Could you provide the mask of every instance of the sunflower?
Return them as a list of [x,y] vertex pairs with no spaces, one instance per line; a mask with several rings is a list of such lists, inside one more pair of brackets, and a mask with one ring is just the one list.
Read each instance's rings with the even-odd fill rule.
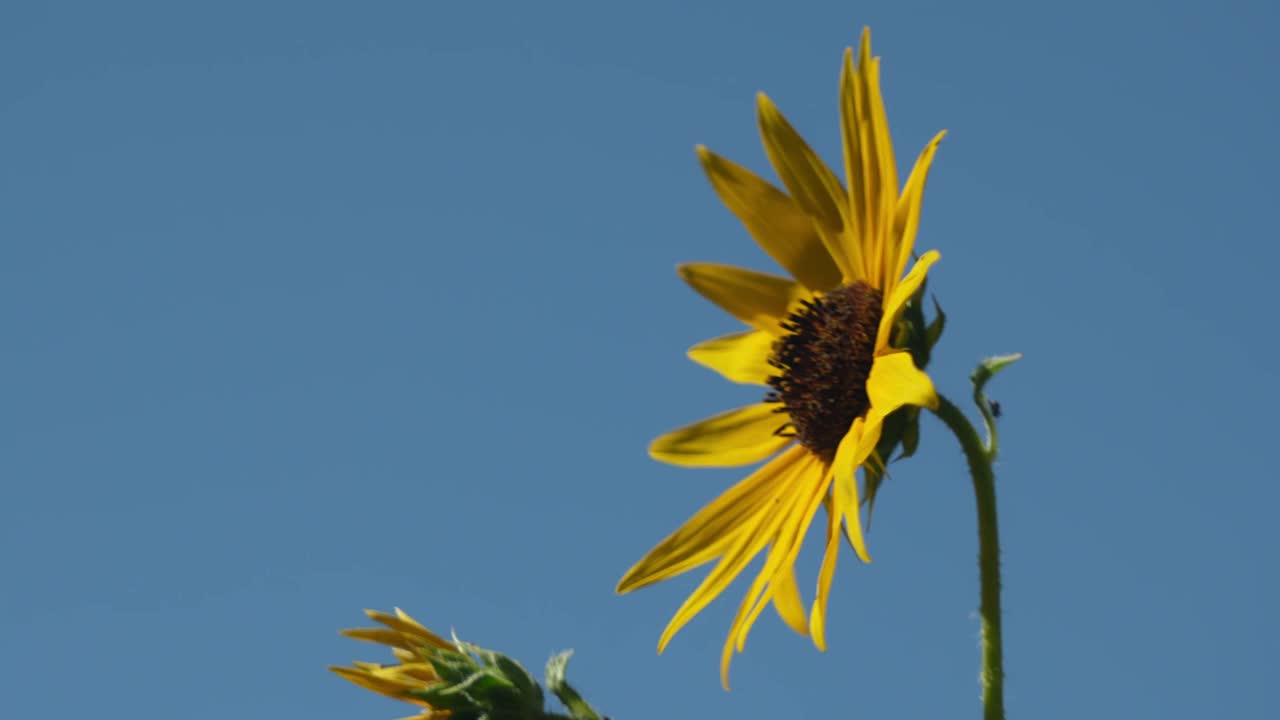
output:
[[[699,263],[680,266],[680,275],[693,289],[749,326],[748,330],[702,342],[689,350],[689,357],[734,382],[770,387],[762,402],[734,409],[658,437],[649,448],[654,459],[683,466],[742,466],[773,458],[698,512],[627,572],[616,589],[622,594],[719,560],[675,614],[660,638],[659,651],[767,547],[766,559],[734,618],[722,655],[721,674],[725,689],[733,650],[741,652],[754,621],[770,601],[787,624],[825,650],[826,610],[842,532],[863,562],[870,562],[862,530],[856,470],[884,466],[875,451],[887,416],[904,406],[935,407],[938,401],[931,379],[914,364],[911,353],[892,344],[894,326],[940,256],[933,250],[920,256],[908,273],[926,180],[942,132],[924,148],[901,191],[879,83],[879,58],[871,55],[869,30],[863,30],[856,65],[851,47],[845,53],[840,82],[840,113],[847,188],[804,141],[765,95],[758,95],[758,122],[767,156],[786,189],[785,193],[746,169],[699,146],[698,157],[717,194],[760,244],[794,279],[724,265]],[[826,541],[813,606],[806,611],[793,569],[801,543],[821,504],[826,508]]]
[[418,714],[402,720],[426,720],[430,718],[448,718],[450,711],[435,709],[427,702],[415,696],[415,692],[441,686],[444,682],[428,659],[431,650],[452,650],[455,646],[429,630],[398,608],[393,615],[372,610],[365,611],[369,618],[386,627],[342,630],[344,636],[389,646],[399,663],[392,665],[356,661],[349,667],[330,666],[330,670],[355,684],[383,695],[417,705],[423,708]]

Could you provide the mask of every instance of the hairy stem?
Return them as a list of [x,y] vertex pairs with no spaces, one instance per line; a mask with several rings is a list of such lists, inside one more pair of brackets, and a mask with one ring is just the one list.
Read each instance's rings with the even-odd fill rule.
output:
[[1004,720],[1002,631],[1001,626],[1001,601],[1000,558],[995,485],[992,464],[995,436],[992,432],[992,449],[986,446],[976,430],[961,410],[944,397],[939,396],[939,406],[934,412],[948,427],[960,442],[969,465],[977,505],[980,577],[982,661],[981,678],[985,720]]

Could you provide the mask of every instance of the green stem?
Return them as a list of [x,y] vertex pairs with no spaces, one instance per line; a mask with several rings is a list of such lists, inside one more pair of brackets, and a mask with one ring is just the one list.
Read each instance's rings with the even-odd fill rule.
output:
[[985,445],[976,430],[961,410],[944,397],[939,396],[939,406],[934,412],[948,427],[960,442],[969,465],[977,505],[978,523],[981,608],[982,669],[981,676],[985,720],[1004,720],[1002,638],[1000,593],[1001,589],[998,526],[994,475],[992,464],[995,437],[993,432],[991,449]]

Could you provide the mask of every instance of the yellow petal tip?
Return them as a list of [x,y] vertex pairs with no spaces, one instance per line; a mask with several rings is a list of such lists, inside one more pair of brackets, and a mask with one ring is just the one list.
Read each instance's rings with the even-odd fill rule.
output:
[[816,601],[811,610],[810,624],[811,630],[810,635],[815,647],[821,652],[826,652],[825,633],[825,616],[826,608]]
[[678,453],[672,453],[665,449],[661,443],[662,437],[652,443],[648,449],[648,454],[650,458],[656,461],[665,463],[678,465],[682,464],[682,456]]
[[626,594],[647,584],[638,580],[638,570],[642,567],[638,564],[627,571],[618,582],[615,588],[615,592],[619,595]]
[[852,526],[851,523],[860,523],[859,518],[853,514],[846,514],[845,519],[845,537],[859,559],[865,564],[870,564],[872,560],[868,551],[861,527]]

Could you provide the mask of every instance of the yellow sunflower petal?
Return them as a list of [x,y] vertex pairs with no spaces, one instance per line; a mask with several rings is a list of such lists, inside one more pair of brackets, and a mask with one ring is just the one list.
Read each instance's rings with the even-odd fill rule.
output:
[[799,467],[788,484],[790,502],[784,500],[785,517],[772,539],[773,545],[764,566],[745,597],[733,622],[722,653],[721,673],[723,686],[728,689],[728,672],[734,650],[742,651],[751,628],[775,590],[771,581],[780,569],[793,567],[803,539],[826,492],[828,474],[825,467],[810,455],[807,467]]
[[[760,613],[773,597],[774,591],[768,572],[762,569],[753,580],[752,584],[740,603],[722,650],[722,684],[728,690],[728,671],[734,650],[741,652],[750,630]],[[794,500],[785,511],[789,517],[801,504],[799,493],[791,493],[789,497]],[[765,565],[777,564],[772,562],[779,554],[776,536]],[[784,520],[781,524],[784,528],[788,521]]]
[[855,184],[861,188],[860,234],[857,239],[861,246],[862,260],[866,281],[880,289],[884,262],[884,234],[883,209],[886,205],[885,192],[896,193],[896,187],[886,187],[882,171],[884,164],[881,154],[880,132],[875,106],[878,89],[871,81],[873,59],[870,53],[870,32],[864,28],[859,50],[857,63],[851,75],[855,122],[852,135],[858,149],[857,155],[860,165],[850,168],[848,182],[852,188]]
[[[849,232],[853,238],[861,237],[863,218],[867,217],[867,190],[863,176],[863,145],[858,136],[858,103],[856,85],[856,71],[854,67],[854,49],[846,46],[845,59],[840,68],[840,123],[841,147],[845,156],[845,180],[849,185]],[[865,270],[859,266],[863,272],[858,279],[865,279]],[[857,259],[860,266],[860,255]]]
[[929,268],[941,258],[937,251],[931,250],[921,256],[908,274],[889,292],[883,305],[883,312],[877,333],[875,353],[879,354],[889,347],[889,340],[894,325],[901,314],[906,304],[917,291],[926,278]]
[[863,100],[860,137],[863,142],[863,172],[868,175],[867,220],[867,235],[869,241],[867,264],[873,286],[882,288],[891,260],[886,245],[894,208],[897,201],[897,169],[884,110],[884,102],[879,85],[879,58],[873,58],[869,28],[864,28],[858,53],[858,93]]
[[872,408],[868,415],[886,416],[904,405],[921,407],[936,408],[938,401],[936,391],[930,377],[916,367],[908,351],[887,354],[875,358],[867,382],[867,392]]
[[347,680],[366,689],[398,699],[406,691],[420,688],[421,684],[408,682],[381,677],[368,670],[334,666],[329,666],[330,670]]
[[[764,608],[774,598],[775,594],[786,581],[783,575],[789,574],[794,584],[794,565],[806,532],[827,489],[827,467],[811,454],[800,460],[808,467],[797,466],[792,485],[797,498],[803,500],[792,505],[777,535],[773,540],[765,563],[744,599],[743,608],[750,608],[747,613],[736,618],[731,628],[730,642],[739,652],[743,650],[749,631]],[[800,617],[796,623],[783,617],[793,627],[805,625],[803,606],[801,603]],[[798,587],[793,599],[799,603]],[[784,604],[793,598],[784,598]]]
[[[909,352],[901,351],[875,357],[867,382],[867,392],[871,407],[864,416],[856,419],[838,447],[833,465],[837,473],[836,488],[845,492],[844,503],[853,510],[857,509],[856,469],[870,459],[880,438],[885,418],[894,411],[905,405],[934,408],[937,403],[936,391],[928,375],[916,368]],[[868,561],[859,526],[849,530],[859,537],[851,536],[850,541],[864,561]]]
[[455,646],[440,636],[432,632],[397,606],[394,610],[397,618],[402,622],[407,624],[408,629],[403,630],[437,647],[447,649],[453,649]]
[[813,641],[818,649],[825,652],[826,648],[825,637],[825,627],[828,599],[838,557],[841,522],[846,510],[844,504],[846,492],[836,491],[831,494],[828,509],[828,522],[825,551],[820,568],[815,599],[809,622]]
[[378,611],[366,609],[365,613],[369,618],[386,626],[406,636],[414,638],[428,644],[443,648],[452,648],[453,645],[434,633],[430,631],[397,608],[397,615],[392,615]]
[[841,283],[841,273],[825,247],[810,217],[788,196],[747,169],[712,152],[703,146],[697,147],[700,162],[713,187],[726,206],[736,215],[760,246],[795,278],[812,290],[827,291]]
[[778,335],[784,333],[778,323],[787,317],[793,304],[812,295],[805,287],[790,279],[731,266],[709,263],[692,263],[679,266],[678,273],[693,289],[724,310],[752,327]]
[[865,259],[861,251],[861,240],[865,235],[863,227],[866,215],[866,189],[863,181],[861,147],[855,85],[856,78],[851,47],[845,50],[841,73],[839,98],[842,135],[842,143],[849,207],[848,215],[849,225],[844,239],[852,268],[857,273],[848,280],[869,280],[869,275]]
[[846,537],[864,562],[870,562],[862,529],[856,477],[857,468],[870,460],[880,439],[885,418],[895,410],[904,405],[935,407],[937,402],[936,392],[929,376],[917,369],[908,352],[897,352],[875,358],[867,384],[867,392],[872,404],[865,417],[857,418],[838,447],[833,466],[836,472],[835,493],[840,495],[844,509]]
[[658,648],[662,652],[674,634],[716,597],[736,578],[777,533],[791,506],[795,504],[799,493],[795,492],[794,480],[797,466],[802,464],[792,461],[780,473],[780,478],[776,485],[776,505],[756,514],[754,523],[744,526],[745,532],[739,533],[720,561],[699,586],[686,600],[663,632]]
[[345,637],[391,646],[408,648],[409,644],[408,640],[399,632],[385,628],[358,628],[354,629],[345,629],[338,632]]
[[[765,150],[778,175],[797,204],[820,224],[821,228],[837,234],[845,226],[841,204],[843,188],[836,176],[807,144],[767,95],[760,92],[757,96],[758,120]],[[838,266],[842,258],[833,255]]]
[[[870,61],[863,69],[865,82],[867,87],[876,145],[882,191],[891,198],[895,196],[898,185],[896,160],[881,88],[880,65],[880,57],[871,57]],[[870,28],[864,28],[863,39],[867,56],[871,54],[870,37]],[[887,213],[892,211],[892,202],[884,208]]]
[[766,385],[769,377],[779,372],[768,363],[775,337],[771,334],[757,330],[751,330],[707,340],[688,349],[688,358],[719,373],[733,382],[751,384]]
[[[871,117],[872,141],[876,149],[879,206],[872,210],[877,213],[875,225],[879,240],[878,254],[880,265],[880,288],[888,287],[895,264],[896,256],[892,242],[891,231],[898,190],[896,164],[880,87],[880,58],[874,57],[862,68]],[[870,53],[869,30],[863,34],[866,41],[866,51]]]
[[648,452],[654,459],[672,464],[694,467],[724,467],[745,465],[760,461],[779,451],[790,442],[791,438],[779,436],[776,431],[786,423],[786,416],[776,412],[777,404],[757,403],[752,405],[731,410],[662,435],[652,441]]
[[423,662],[412,662],[414,663],[382,666],[368,670],[372,675],[389,681],[402,683],[414,688],[422,687],[426,684],[435,684],[440,682],[440,678],[429,663]]
[[768,97],[761,93],[758,97],[758,120],[766,152],[779,177],[796,203],[815,220],[825,247],[847,282],[857,278],[857,263],[841,236],[846,226],[845,191],[836,176],[798,134]]
[[619,582],[616,592],[620,594],[676,576],[710,561],[722,553],[740,534],[750,532],[758,523],[758,514],[769,510],[779,490],[797,462],[807,452],[798,444],[768,463],[712,501],[646,554]]
[[846,521],[845,530],[849,543],[863,562],[871,562],[861,524],[856,473],[859,466],[865,462],[879,441],[883,418],[870,411],[867,416],[857,418],[839,445],[832,466],[835,477],[833,492],[841,495],[840,503],[843,507]]
[[686,600],[664,630],[658,644],[658,653],[663,652],[675,634],[730,584],[768,543],[768,536],[773,533],[780,519],[775,515],[764,515],[760,524],[752,533],[740,536],[733,546]]
[[911,255],[918,229],[924,192],[932,162],[940,143],[946,134],[945,130],[938,133],[926,146],[918,158],[909,176],[895,210],[894,225],[892,237],[897,246],[894,252],[896,256],[889,279],[890,285],[886,287],[891,291],[904,271]]
[[808,619],[796,579],[794,565],[787,567],[781,568],[774,576],[771,582],[773,593],[773,604],[779,616],[788,626],[801,635],[809,635]]

